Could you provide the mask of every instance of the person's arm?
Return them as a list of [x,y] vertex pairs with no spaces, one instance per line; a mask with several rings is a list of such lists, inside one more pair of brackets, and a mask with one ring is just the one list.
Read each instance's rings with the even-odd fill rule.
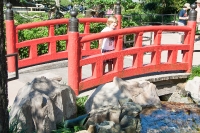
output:
[[188,16],[184,17],[180,17],[179,15],[179,20],[188,20]]
[[101,49],[102,45],[103,39],[99,39],[99,49]]
[[186,12],[185,13],[182,9],[179,14],[179,20],[188,20],[188,16],[185,16]]

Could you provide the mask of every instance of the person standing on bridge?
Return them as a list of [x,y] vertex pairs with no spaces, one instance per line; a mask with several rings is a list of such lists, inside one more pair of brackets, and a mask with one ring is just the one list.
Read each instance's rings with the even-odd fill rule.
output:
[[[190,8],[190,4],[189,3],[185,3],[187,4],[184,4],[183,9],[181,9],[179,13],[179,17],[178,26],[183,26],[187,25],[188,16],[187,12]],[[181,34],[180,41],[180,43],[184,43],[183,42],[184,33],[183,32],[179,33]]]
[[[101,48],[101,52],[103,53],[107,52],[112,51],[115,49],[114,42],[115,38],[114,40],[114,37],[109,37],[111,38],[104,38],[99,40],[99,45]],[[108,25],[100,32],[106,32],[115,30],[115,29],[118,24],[117,18],[114,16],[110,16],[107,21],[106,25]],[[112,71],[113,67],[113,61],[114,60],[110,59],[103,62],[103,73],[105,73],[105,67],[107,63],[108,65],[108,71]]]

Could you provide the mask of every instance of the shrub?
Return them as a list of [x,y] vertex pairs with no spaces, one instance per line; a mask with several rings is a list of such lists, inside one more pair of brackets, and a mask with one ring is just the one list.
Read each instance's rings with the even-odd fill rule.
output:
[[199,76],[200,78],[200,66],[195,66],[192,68],[191,75],[189,76],[189,80],[192,80],[195,76]]

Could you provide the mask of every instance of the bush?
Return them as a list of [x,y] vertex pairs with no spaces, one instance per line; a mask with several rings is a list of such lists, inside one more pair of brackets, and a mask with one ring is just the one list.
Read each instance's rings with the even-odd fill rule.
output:
[[191,80],[196,76],[200,77],[200,66],[194,66],[192,69],[190,77],[189,75],[189,80]]

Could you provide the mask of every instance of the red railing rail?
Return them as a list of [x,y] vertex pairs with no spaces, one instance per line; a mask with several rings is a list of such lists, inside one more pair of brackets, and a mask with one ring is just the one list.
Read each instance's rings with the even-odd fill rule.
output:
[[[65,50],[60,52],[56,52],[56,41],[60,41],[62,40],[66,41],[66,45],[67,47],[69,38],[67,33],[63,35],[55,35],[55,26],[61,24],[65,24],[67,28],[68,27],[69,21],[69,19],[59,19],[57,20],[51,20],[47,21],[30,23],[26,24],[22,24],[15,26],[13,20],[6,20],[6,27],[7,49],[8,47],[7,52],[8,54],[17,52],[21,48],[28,47],[29,53],[29,54],[28,58],[20,59],[19,62],[19,68],[21,68],[37,64],[45,63],[45,62],[57,60],[64,59],[68,58],[68,46]],[[45,37],[19,42],[18,37],[19,37],[18,33],[22,30],[30,29],[34,28],[38,28],[39,27],[48,27],[48,31],[49,35]],[[106,23],[107,19],[108,18],[97,18],[95,19],[83,18],[79,20],[84,26],[84,33],[80,33],[82,34],[79,36],[84,36],[90,34],[90,24],[93,23]],[[92,42],[85,42],[82,47],[82,56],[91,55],[95,54],[100,53],[100,49],[91,49],[90,47],[90,43]],[[38,55],[38,51],[37,48],[38,44],[42,44],[44,43],[48,43],[48,53],[42,55]],[[12,68],[13,64],[14,64],[14,60],[10,61],[8,61],[8,71],[10,72],[14,72],[16,68]]]
[[[117,9],[115,15],[118,20],[118,26],[115,31],[109,32],[90,34],[90,23],[106,23],[107,18],[86,18],[76,19],[76,12],[71,12],[72,19],[60,19],[34,23],[15,26],[11,10],[11,6],[7,6],[8,9],[6,13],[6,32],[7,54],[17,53],[19,48],[25,47],[29,47],[29,57],[24,59],[20,59],[18,64],[19,68],[25,67],[55,60],[68,58],[68,84],[75,92],[78,95],[80,91],[86,90],[89,88],[111,81],[115,76],[123,78],[126,77],[154,72],[170,71],[175,70],[184,70],[186,73],[191,71],[196,24],[196,13],[195,9],[196,5],[191,5],[192,9],[190,12],[189,20],[187,26],[147,26],[127,28],[121,29],[121,21],[122,17],[120,13],[120,6],[118,1]],[[21,30],[34,28],[42,26],[47,26],[49,33],[47,37],[46,37],[20,42],[18,40],[18,32]],[[101,39],[107,37],[112,37],[115,36],[116,47],[114,51],[101,54],[99,49],[90,49],[90,43],[95,40]],[[167,44],[163,45],[161,44],[162,32],[167,32],[166,31],[185,32],[184,44]],[[123,49],[123,36],[128,34],[135,34],[135,46],[127,49]],[[146,32],[154,32],[154,37],[153,44],[143,47],[142,42],[143,34]],[[92,64],[92,76],[83,80],[81,73],[83,65]],[[114,69],[111,71],[103,74],[103,61],[109,59],[114,59]],[[61,35],[55,35],[55,31],[54,27],[59,24],[66,24],[68,28],[68,33]],[[48,43],[49,47],[48,53],[43,55],[38,56],[37,51],[37,44]],[[67,50],[60,52],[56,52],[56,42],[61,40],[66,40]],[[125,68],[123,66],[124,57],[128,55],[133,57],[132,66]],[[143,65],[143,56],[145,52],[152,52],[151,61],[148,65]],[[14,58],[10,57],[8,60],[8,71],[11,72],[15,71]],[[161,51],[168,51],[167,62],[163,63],[161,61]],[[183,50],[182,62],[177,62],[177,58],[178,50]],[[78,23],[84,24],[84,33],[78,33]],[[87,57],[82,58],[82,57],[87,55]]]

